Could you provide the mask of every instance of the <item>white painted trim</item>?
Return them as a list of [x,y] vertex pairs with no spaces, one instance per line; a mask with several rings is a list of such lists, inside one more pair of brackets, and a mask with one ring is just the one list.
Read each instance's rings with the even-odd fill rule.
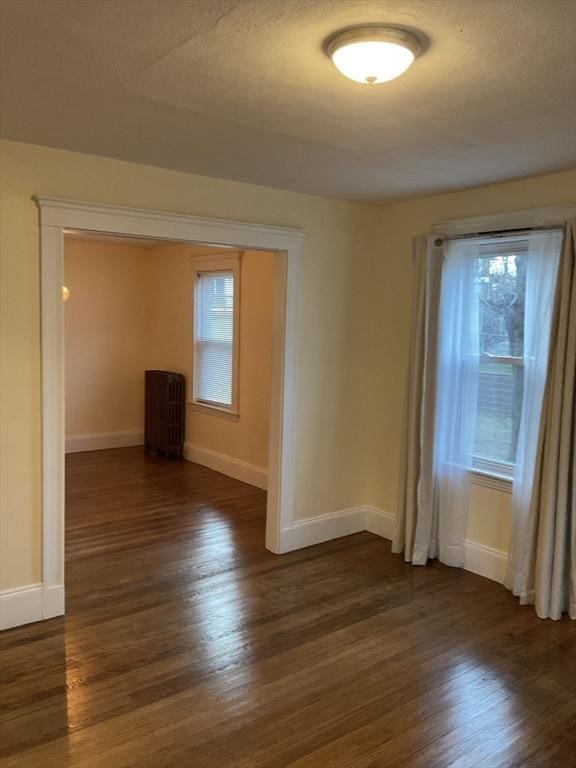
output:
[[506,212],[469,218],[443,221],[433,226],[432,231],[439,234],[449,235],[468,234],[534,227],[548,227],[561,226],[569,219],[576,217],[576,205],[566,205]]
[[[297,371],[299,324],[300,268],[301,256],[300,249],[280,251],[274,269],[274,328],[273,359],[271,383],[271,412],[269,446],[266,530],[266,548],[279,554],[281,550],[281,532],[283,528],[290,527],[294,518],[296,437],[295,428],[297,409]],[[270,510],[278,510],[272,515]]]
[[395,517],[386,511],[369,506],[360,506],[335,512],[295,521],[291,527],[282,530],[282,544],[281,551],[286,552],[320,543],[366,530],[389,540],[393,538],[395,526]]
[[[392,540],[395,532],[396,520],[395,516],[384,510],[369,506],[361,506],[353,508],[295,521],[291,527],[282,530],[281,549],[282,553],[310,546],[366,530],[385,539]],[[464,551],[464,569],[503,584],[505,576],[508,553],[466,539]]]
[[47,587],[64,587],[64,544],[65,466],[64,462],[65,440],[64,407],[65,403],[64,378],[64,340],[63,307],[61,289],[63,282],[63,254],[64,244],[62,228],[51,226],[40,226],[41,279],[41,346],[42,400],[42,582]]
[[231,412],[228,408],[226,408],[202,402],[197,402],[188,399],[186,402],[187,408],[195,412],[202,413],[224,418],[224,419],[236,422],[240,420],[240,413]]
[[65,611],[65,592],[64,585],[43,587],[43,619],[47,619],[63,615]]
[[[42,576],[45,589],[64,589],[64,386],[63,317],[61,295],[63,279],[63,234],[66,229],[224,246],[239,249],[261,249],[276,253],[273,364],[268,473],[268,495],[266,525],[266,546],[273,552],[280,552],[280,530],[291,526],[294,512],[294,479],[297,363],[299,279],[302,242],[305,233],[298,229],[203,218],[162,212],[87,203],[44,197],[34,197],[40,212],[42,355]],[[64,611],[63,597],[59,604]]]
[[364,507],[365,513],[365,526],[367,531],[391,541],[394,537],[396,526],[396,517],[390,513],[384,510],[369,506]]
[[464,569],[471,572],[488,578],[502,584],[504,583],[508,557],[508,553],[466,539],[464,549]]
[[291,527],[282,530],[281,547],[281,553],[287,552],[321,543],[330,540],[360,532],[366,530],[365,519],[365,510],[363,506],[295,521]]
[[134,446],[144,445],[144,431],[131,432],[127,431],[125,432],[97,433],[65,436],[65,453],[71,453]]
[[3,630],[64,614],[64,587],[49,587],[45,588],[40,584],[32,584],[26,586],[0,592],[0,630]]
[[473,485],[485,487],[509,494],[513,493],[513,479],[508,477],[496,475],[496,474],[476,469],[472,469],[469,474],[470,478],[470,483]]
[[188,461],[199,464],[241,481],[265,490],[267,486],[267,469],[198,445],[185,441],[184,450],[184,458]]
[[[40,209],[42,226],[51,226],[63,230],[74,229],[170,240],[194,242],[204,245],[218,245],[259,249],[292,251],[299,248],[306,233],[300,229],[200,217],[149,210],[83,202],[35,195],[34,199]],[[74,226],[70,226],[69,221],[75,221]]]

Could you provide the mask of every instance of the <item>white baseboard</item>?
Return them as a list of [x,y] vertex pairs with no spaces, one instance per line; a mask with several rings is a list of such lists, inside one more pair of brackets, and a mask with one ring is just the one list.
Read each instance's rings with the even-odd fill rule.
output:
[[321,543],[326,541],[366,530],[387,539],[393,539],[395,520],[394,516],[382,510],[367,506],[362,506],[295,521],[291,528],[284,529],[281,534],[281,549],[282,553]]
[[396,522],[395,516],[384,510],[369,506],[365,506],[365,527],[367,531],[391,541],[394,537]]
[[466,539],[464,553],[464,569],[503,584],[505,580],[506,566],[507,565],[508,553],[468,540]]
[[[363,506],[295,521],[291,528],[285,529],[281,532],[280,552],[283,553],[310,546],[366,530],[385,539],[393,540],[396,522],[395,516],[383,510],[369,506]],[[466,539],[464,569],[500,583],[504,583],[507,559],[507,553]]]
[[64,614],[64,587],[60,586],[44,588],[40,583],[0,592],[0,630],[7,629]]
[[184,446],[184,458],[189,461],[204,466],[241,481],[266,490],[267,486],[267,469],[192,443],[186,442]]
[[281,531],[280,544],[280,553],[284,553],[324,542],[333,539],[360,532],[365,530],[365,512],[363,507],[358,507],[295,521],[291,527]]
[[111,433],[101,433],[67,436],[65,440],[65,452],[69,453],[89,451],[143,445],[144,443],[144,432],[113,432]]

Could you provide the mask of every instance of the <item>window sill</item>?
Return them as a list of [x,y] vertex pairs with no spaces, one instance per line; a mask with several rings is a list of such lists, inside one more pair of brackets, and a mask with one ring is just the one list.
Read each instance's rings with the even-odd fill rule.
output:
[[472,469],[470,472],[470,480],[471,484],[489,488],[503,492],[512,493],[513,487],[513,479],[507,476],[484,470],[476,469]]
[[230,409],[191,400],[187,400],[187,406],[192,410],[199,413],[221,417],[228,420],[235,421],[239,421],[240,415],[238,412]]

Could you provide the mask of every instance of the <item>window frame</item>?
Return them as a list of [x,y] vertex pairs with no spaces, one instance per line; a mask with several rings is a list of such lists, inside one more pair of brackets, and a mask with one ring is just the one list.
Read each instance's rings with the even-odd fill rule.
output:
[[[479,484],[499,487],[505,485],[511,486],[514,478],[515,464],[475,454],[472,457],[470,472],[472,476],[478,480]],[[520,244],[518,248],[510,248],[510,252],[526,252],[525,235],[507,235],[504,231],[502,234],[494,233],[487,234],[485,242],[480,242],[480,246],[487,247],[493,252],[479,254],[476,258],[489,258],[508,255],[506,245]],[[524,357],[477,352],[471,354],[480,363],[487,362],[524,367]],[[453,236],[456,240],[463,235],[459,233]],[[477,237],[482,241],[482,234]]]
[[[481,475],[486,475],[501,480],[513,481],[515,470],[515,463],[510,463],[487,458],[474,454],[472,462],[472,470]],[[480,356],[480,362],[490,362],[524,367],[524,357],[505,356],[482,353]]]
[[[466,218],[438,221],[432,228],[432,239],[439,239],[463,236],[488,236],[498,233],[504,235],[533,227],[563,227],[565,221],[576,216],[576,205],[569,205],[517,210]],[[509,493],[512,492],[514,469],[504,475],[494,463],[473,466],[469,473],[471,483]]]
[[[188,397],[188,402],[195,410],[212,412],[238,420],[240,414],[239,407],[240,332],[241,269],[242,252],[223,253],[207,256],[191,257],[191,264],[193,271],[192,300],[192,333],[191,356],[191,372]],[[196,335],[197,322],[196,318],[197,294],[199,279],[202,275],[210,273],[223,273],[232,272],[234,287],[233,332],[232,353],[232,402],[230,406],[198,397],[196,383],[198,379],[197,370],[197,363],[198,359],[197,350],[198,341]]]

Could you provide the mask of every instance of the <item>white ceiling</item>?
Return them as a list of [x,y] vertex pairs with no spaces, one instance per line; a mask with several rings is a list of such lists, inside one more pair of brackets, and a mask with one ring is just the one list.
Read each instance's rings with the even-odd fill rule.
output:
[[[186,0],[0,0],[2,16],[2,109],[1,134],[7,138],[235,180],[341,198],[376,202],[563,169],[576,165],[576,2],[567,0]],[[324,37],[345,25],[383,22],[422,32],[425,51],[406,74],[394,81],[371,88],[343,79],[322,51]]]

